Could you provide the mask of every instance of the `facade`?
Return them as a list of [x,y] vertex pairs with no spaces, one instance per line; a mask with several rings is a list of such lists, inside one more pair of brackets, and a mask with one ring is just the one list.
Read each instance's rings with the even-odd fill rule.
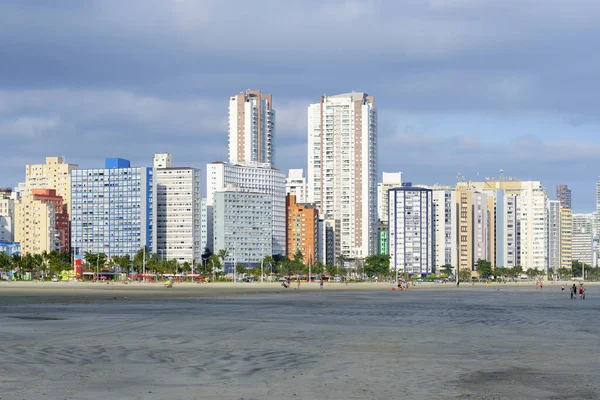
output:
[[301,251],[303,255],[303,263],[307,264],[314,264],[319,260],[318,249],[319,251],[318,238],[318,211],[312,206],[305,204],[297,204],[295,195],[287,195],[286,201],[287,217],[286,243],[287,255],[288,259],[293,259],[297,250]]
[[202,198],[201,201],[201,248],[203,253],[207,249],[213,249],[213,216],[212,212],[213,206],[209,206],[206,198]]
[[158,153],[154,155],[153,161],[153,165],[154,169],[161,169],[172,168],[172,155],[169,153]]
[[162,259],[175,259],[180,263],[188,262],[193,265],[200,261],[203,249],[201,245],[201,170],[192,168],[171,168],[171,155],[157,154],[154,159],[154,181],[156,197],[155,210],[156,214],[155,225],[156,251]]
[[275,111],[272,106],[272,94],[262,94],[260,90],[249,90],[244,93],[239,93],[230,97],[229,110],[229,163],[247,163],[252,162],[274,164]]
[[69,213],[70,201],[70,172],[80,167],[76,166],[78,165],[65,163],[64,157],[46,157],[46,163],[42,164],[26,165],[26,180],[25,184],[26,190],[26,194],[31,194],[33,189],[56,189],[56,195],[62,197],[67,213]]
[[128,160],[116,158],[107,158],[103,169],[76,169],[71,172],[71,202],[72,206],[71,229],[71,247],[76,259],[81,259],[86,252],[94,254],[105,253],[109,258],[129,254],[132,258],[138,250],[144,246],[148,246],[152,252],[156,252],[156,244],[153,237],[154,229],[153,225],[154,211],[153,206],[156,201],[153,190],[153,169],[146,167],[131,167]]
[[389,255],[389,229],[388,222],[378,221],[378,237],[377,254]]
[[524,270],[531,268],[543,271],[547,271],[548,263],[548,226],[546,204],[548,200],[546,190],[539,181],[499,180],[488,180],[481,182],[459,182],[456,189],[469,187],[476,190],[484,191],[488,193],[503,189],[506,194],[518,194],[517,213],[518,236],[517,240],[520,264]]
[[0,241],[9,242],[14,242],[14,233],[15,211],[14,209],[15,203],[13,199],[11,199],[11,192],[5,191],[0,193]]
[[573,218],[572,209],[561,207],[560,212],[560,262],[561,268],[571,269],[572,265],[572,252],[573,230]]
[[561,240],[560,236],[561,230],[561,202],[558,200],[549,200],[548,203],[548,270],[551,271],[558,272],[561,266],[561,256],[560,252],[561,248]]
[[556,198],[559,202],[561,207],[572,209],[571,192],[571,191],[568,187],[568,185],[562,184],[556,186]]
[[464,186],[457,185],[456,190],[457,214],[457,249],[459,270],[467,269],[475,272],[477,260],[489,260],[495,267],[495,259],[494,254],[496,238],[494,234],[495,218],[495,198],[492,191],[474,189]]
[[259,265],[266,255],[273,254],[272,228],[273,208],[273,200],[271,195],[264,193],[249,192],[238,189],[225,189],[214,193],[214,211],[213,228],[215,249],[226,249],[229,255],[225,261],[225,271],[230,273],[235,265],[242,264],[249,268]]
[[411,275],[427,275],[434,272],[433,202],[431,189],[407,187],[389,189],[388,193],[389,205],[389,235],[390,269],[398,273],[407,273]]
[[55,189],[33,189],[31,194],[35,200],[45,203],[51,204],[54,208],[54,212],[55,222],[54,226],[55,230],[55,237],[57,241],[57,251],[66,252],[70,252],[70,222],[69,215],[66,211],[66,207],[63,198],[57,195]]
[[334,255],[335,240],[333,226],[333,221],[329,220],[324,220],[320,219],[318,222],[318,253],[319,261],[324,265],[335,265],[335,253]]
[[0,253],[4,253],[10,256],[14,254],[20,254],[20,244],[16,242],[6,241],[0,240]]
[[521,265],[525,271],[530,268],[543,271],[547,271],[548,263],[548,256],[547,252],[548,244],[548,224],[546,210],[546,204],[548,200],[545,188],[542,187],[540,182],[530,181],[524,181],[522,185],[519,204],[518,218],[520,225]]
[[286,194],[296,196],[296,201],[301,204],[307,203],[307,182],[304,173],[304,169],[290,169],[288,175],[286,179]]
[[[213,206],[214,194],[225,189],[239,189],[253,192],[270,194],[273,204],[272,237],[273,242],[272,247],[273,255],[280,254],[286,254],[286,226],[285,183],[286,177],[284,173],[266,164],[231,164],[220,162],[214,162],[207,165],[207,206]],[[212,251],[219,250],[214,242]]]
[[593,258],[593,231],[592,233],[594,218],[591,213],[589,214],[573,214],[573,226],[572,249],[572,260],[577,261],[592,266]]
[[377,184],[377,216],[379,221],[388,222],[388,193],[387,195],[389,189],[402,186],[402,172],[392,172],[394,173],[382,172],[382,181]]
[[308,109],[308,202],[316,205],[321,216],[325,219],[334,221],[333,227],[335,232],[335,256],[343,255],[347,258],[363,258],[376,253],[377,236],[376,180],[377,160],[376,150],[377,138],[377,122],[374,98],[363,93],[349,93],[333,96],[322,96],[319,103],[310,105]]
[[13,188],[12,192],[10,195],[10,199],[14,200],[12,201],[17,201],[21,199],[24,194],[26,193],[26,186],[25,182],[19,182],[17,186]]
[[449,188],[437,188],[432,191],[433,212],[434,234],[434,267],[437,272],[441,266],[446,264],[456,268],[457,262],[457,224],[456,192]]
[[27,194],[22,197],[20,202],[15,207],[15,242],[21,243],[20,244],[22,254],[42,254],[43,252],[60,251],[60,246],[59,235],[56,229],[56,216],[57,210],[53,202],[46,202],[36,198],[35,194]]
[[517,218],[518,198],[518,194],[508,194],[502,189],[496,191],[496,209],[495,213],[496,217],[495,232],[495,260],[494,264],[499,267],[512,268],[520,264],[520,249],[518,240],[519,236]]

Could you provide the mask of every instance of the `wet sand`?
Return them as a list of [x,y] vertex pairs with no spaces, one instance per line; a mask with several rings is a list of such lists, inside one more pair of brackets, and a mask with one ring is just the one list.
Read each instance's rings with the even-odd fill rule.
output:
[[316,284],[301,284],[300,290],[282,288],[277,284],[182,284],[168,290],[157,284],[18,283],[0,282],[0,399],[261,399],[350,399],[429,398],[518,399],[599,398],[600,350],[596,344],[600,333],[600,286],[589,285],[585,301],[569,300],[569,292],[561,293],[559,284],[547,284],[542,291],[529,283],[498,285],[420,285],[406,292],[392,291],[390,284],[326,284],[322,292]]

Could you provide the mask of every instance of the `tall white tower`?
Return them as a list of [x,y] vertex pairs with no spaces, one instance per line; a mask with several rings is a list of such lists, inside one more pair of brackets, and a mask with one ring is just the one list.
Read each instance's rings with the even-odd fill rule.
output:
[[273,148],[275,132],[275,111],[272,107],[272,94],[262,94],[260,90],[249,90],[244,93],[238,93],[230,98],[229,109],[229,162],[234,164],[254,162],[274,164],[274,155]]
[[334,220],[335,256],[342,255],[347,258],[362,258],[375,253],[377,236],[376,181],[377,157],[376,151],[377,121],[373,97],[363,93],[349,93],[333,96],[322,96],[320,103],[310,105],[308,111],[308,202],[316,204],[323,219]]

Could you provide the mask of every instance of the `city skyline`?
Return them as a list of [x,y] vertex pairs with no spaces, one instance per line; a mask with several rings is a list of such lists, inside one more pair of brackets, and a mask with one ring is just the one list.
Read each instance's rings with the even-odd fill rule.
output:
[[[549,190],[564,182],[572,190],[575,213],[594,211],[594,186],[599,173],[588,168],[600,151],[597,111],[593,97],[599,84],[594,76],[600,62],[590,55],[587,42],[597,29],[600,5],[586,0],[548,4],[533,0],[516,3],[431,0],[366,4],[349,1],[328,1],[311,4],[288,2],[261,13],[244,3],[234,10],[217,2],[144,3],[133,1],[111,8],[96,2],[63,2],[60,6],[11,1],[0,6],[4,44],[0,49],[4,72],[0,78],[0,135],[5,156],[0,161],[0,186],[14,186],[22,180],[22,167],[54,153],[80,165],[101,166],[105,156],[125,156],[135,165],[146,165],[154,153],[169,152],[183,165],[199,168],[227,154],[227,103],[232,94],[256,88],[274,96],[277,110],[277,169],[306,168],[306,109],[322,95],[362,90],[377,98],[379,155],[377,171],[403,171],[411,182],[453,185],[459,172],[469,180],[500,175],[498,171],[523,180],[539,180]],[[234,23],[243,15],[271,26],[271,46],[248,47],[249,42],[262,43],[258,31],[249,31]],[[324,37],[333,32],[347,36],[333,49]],[[359,32],[354,28],[358,22],[365,28]],[[522,9],[543,10],[524,14]],[[135,12],[143,5],[144,13]]]

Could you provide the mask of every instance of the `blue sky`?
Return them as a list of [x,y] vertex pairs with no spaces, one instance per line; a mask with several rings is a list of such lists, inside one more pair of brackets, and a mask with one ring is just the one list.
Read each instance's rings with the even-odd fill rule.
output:
[[404,171],[406,179],[418,183],[454,184],[458,171],[470,179],[497,176],[500,168],[506,176],[542,181],[554,199],[556,183],[567,183],[572,189],[575,212],[593,211],[600,150],[599,53],[595,50],[600,34],[600,2],[593,0],[552,1],[518,0],[295,1],[264,1],[260,2],[192,0],[66,1],[0,0],[0,186],[11,186],[24,179],[24,164],[43,162],[46,155],[61,155],[83,167],[101,167],[106,156],[128,157],[135,165],[150,165],[154,152],[172,152],[176,165],[205,168],[205,163],[227,158],[227,108],[229,95],[252,88],[273,94],[277,113],[276,168],[306,168],[306,107],[322,95],[362,90],[374,96],[379,113],[379,171]]

